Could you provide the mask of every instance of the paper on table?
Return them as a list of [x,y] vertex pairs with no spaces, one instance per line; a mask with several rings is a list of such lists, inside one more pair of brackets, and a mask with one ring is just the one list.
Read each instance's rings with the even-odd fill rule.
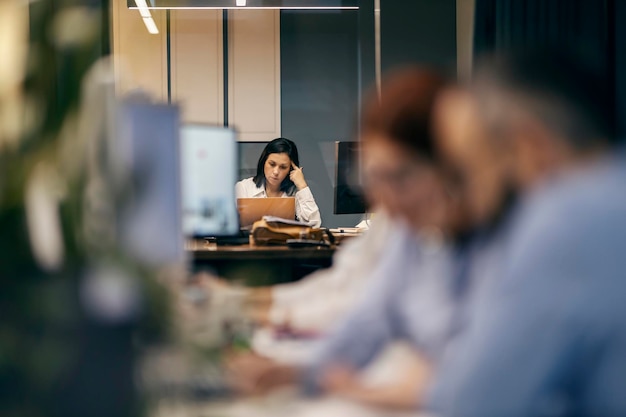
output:
[[311,226],[311,224],[309,223],[291,219],[287,219],[279,217],[266,215],[267,216],[263,216],[263,220],[267,222],[277,223],[281,223],[290,225],[299,226]]

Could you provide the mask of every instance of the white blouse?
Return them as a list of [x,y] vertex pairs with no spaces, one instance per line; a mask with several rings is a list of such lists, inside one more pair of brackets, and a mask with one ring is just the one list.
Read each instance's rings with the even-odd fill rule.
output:
[[[321,217],[320,212],[309,187],[307,187],[296,192],[295,197],[295,213],[298,220],[309,223],[313,227],[321,227]],[[235,186],[236,198],[266,198],[267,196],[264,186],[257,187],[252,178],[248,178],[241,181],[237,182]],[[282,193],[282,197],[289,197],[286,193]]]

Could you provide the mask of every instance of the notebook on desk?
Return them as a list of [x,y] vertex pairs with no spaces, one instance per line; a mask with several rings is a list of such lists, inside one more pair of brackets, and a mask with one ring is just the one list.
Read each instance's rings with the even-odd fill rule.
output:
[[237,199],[237,205],[239,213],[240,227],[245,228],[249,228],[255,221],[259,220],[266,215],[279,217],[287,219],[295,219],[295,197],[269,197],[267,198],[241,198]]

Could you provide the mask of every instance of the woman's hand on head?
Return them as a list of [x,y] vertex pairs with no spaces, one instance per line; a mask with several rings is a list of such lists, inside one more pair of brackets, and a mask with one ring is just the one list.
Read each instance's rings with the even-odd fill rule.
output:
[[292,168],[293,168],[289,175],[290,176],[290,180],[294,183],[298,191],[303,189],[307,187],[308,186],[304,177],[303,171],[303,167],[299,167],[294,163],[292,161]]

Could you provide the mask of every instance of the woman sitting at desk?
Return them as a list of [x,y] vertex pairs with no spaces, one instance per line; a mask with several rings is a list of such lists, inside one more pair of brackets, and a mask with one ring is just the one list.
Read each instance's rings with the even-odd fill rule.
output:
[[264,149],[259,159],[255,176],[238,182],[235,187],[237,198],[295,197],[295,206],[296,218],[301,221],[309,223],[312,227],[321,227],[320,211],[306,182],[303,173],[303,168],[299,166],[299,160],[297,148],[293,141],[283,138],[278,138],[271,141]]

